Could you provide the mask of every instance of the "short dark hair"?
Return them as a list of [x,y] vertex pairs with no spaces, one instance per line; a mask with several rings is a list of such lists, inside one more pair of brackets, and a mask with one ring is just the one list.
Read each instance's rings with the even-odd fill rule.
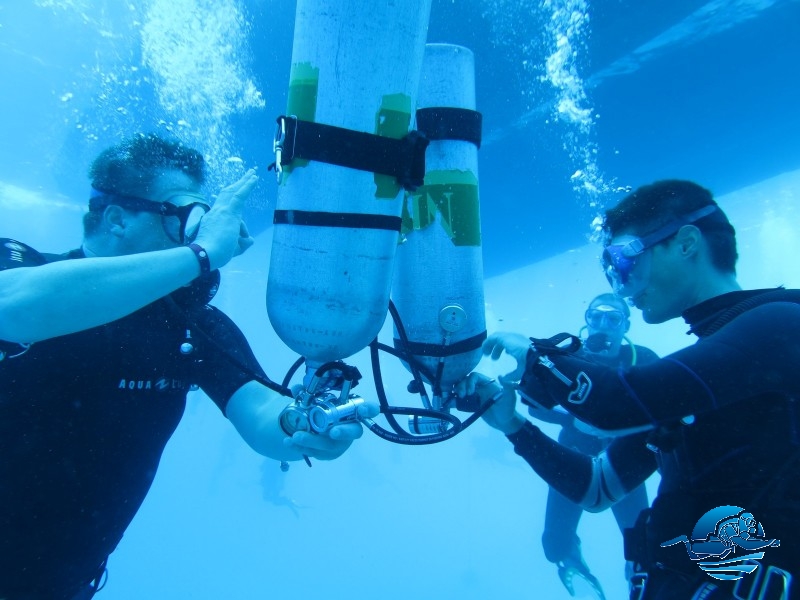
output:
[[[202,185],[206,178],[206,167],[204,158],[200,152],[175,140],[167,140],[153,133],[140,133],[124,140],[118,144],[103,151],[93,162],[89,170],[89,175],[92,187],[101,192],[123,195],[140,195],[148,193],[157,177],[165,170],[180,170],[187,174],[197,185]],[[84,230],[87,235],[95,232],[101,220],[102,212],[90,212],[84,216]]]
[[625,299],[613,293],[607,292],[609,293],[603,293],[597,296],[590,302],[589,307],[596,305],[601,305],[618,306],[624,314],[626,318],[630,318],[630,309]]
[[[663,180],[640,187],[627,196],[616,206],[606,211],[603,226],[603,231],[607,241],[620,232],[628,232],[640,236],[644,236],[671,222],[708,205],[718,206],[710,191],[693,182],[685,180]],[[700,230],[710,249],[712,264],[721,271],[735,273],[735,267],[738,256],[736,247],[735,230],[721,208],[691,224]]]

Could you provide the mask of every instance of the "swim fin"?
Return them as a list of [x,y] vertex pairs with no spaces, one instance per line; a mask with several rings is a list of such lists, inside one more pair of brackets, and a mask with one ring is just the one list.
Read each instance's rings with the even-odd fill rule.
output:
[[606,600],[604,593],[598,579],[589,571],[587,566],[583,563],[575,563],[572,561],[564,561],[559,564],[558,569],[559,576],[563,584],[572,597],[583,598],[590,598],[594,600]]

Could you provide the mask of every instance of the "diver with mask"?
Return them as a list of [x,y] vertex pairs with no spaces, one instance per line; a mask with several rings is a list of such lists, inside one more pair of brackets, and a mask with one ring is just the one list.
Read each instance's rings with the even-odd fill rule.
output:
[[[589,511],[598,512],[614,504],[657,471],[661,478],[653,503],[624,534],[625,558],[636,563],[629,594],[630,600],[734,600],[751,599],[800,600],[800,587],[794,582],[800,562],[800,450],[798,413],[800,348],[800,290],[783,288],[743,289],[737,281],[736,264],[738,257],[735,229],[710,191],[688,180],[662,180],[638,188],[605,213],[602,226],[603,240],[602,268],[615,293],[640,310],[645,323],[659,324],[681,316],[698,341],[652,363],[623,370],[609,368],[575,351],[581,346],[566,333],[543,339],[510,332],[492,333],[484,344],[484,353],[496,360],[506,353],[516,361],[518,368],[493,380],[486,375],[473,372],[458,389],[465,396],[478,391],[482,401],[494,400],[483,420],[505,434],[515,451],[547,482]],[[581,422],[618,437],[597,457],[588,457],[557,444],[517,411],[517,393],[524,403],[546,410],[560,407]],[[730,561],[729,548],[740,548]]]
[[[572,596],[606,599],[599,581],[591,572],[583,558],[577,528],[584,509],[551,487],[548,492],[542,545],[546,558],[557,566],[560,579]],[[583,343],[580,351],[585,357],[609,367],[624,369],[658,360],[658,356],[648,348],[632,344],[626,335],[630,327],[630,310],[625,300],[611,293],[605,293],[594,297],[585,313],[585,324],[579,333]],[[561,425],[558,441],[561,445],[586,455],[596,456],[606,449],[612,438],[601,437],[581,429],[581,424],[563,410],[548,410],[531,407],[530,414],[540,420]],[[640,512],[649,506],[646,488],[643,483],[611,507],[620,530],[633,527]],[[626,564],[626,578],[630,578],[633,570]]]
[[[332,460],[344,453],[363,430],[359,422],[340,423],[323,433],[283,430],[279,415],[292,401],[291,392],[269,380],[240,329],[219,309],[209,304],[219,283],[219,269],[254,244],[242,219],[245,203],[258,179],[254,169],[220,191],[213,205],[202,193],[208,167],[201,152],[174,140],[143,132],[104,150],[90,166],[91,190],[81,246],[64,254],[46,256],[19,241],[0,237],[0,455],[0,600],[88,600],[106,584],[108,560],[145,499],[154,480],[164,448],[183,417],[189,392],[200,388],[255,451],[276,461]],[[377,406],[362,409],[378,414]]]

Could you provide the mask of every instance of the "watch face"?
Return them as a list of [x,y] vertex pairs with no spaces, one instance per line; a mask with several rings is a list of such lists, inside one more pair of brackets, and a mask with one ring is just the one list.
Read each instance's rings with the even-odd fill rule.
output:
[[280,423],[282,428],[288,435],[292,435],[295,431],[307,431],[311,428],[307,414],[302,410],[293,406],[288,406],[282,413],[280,417]]

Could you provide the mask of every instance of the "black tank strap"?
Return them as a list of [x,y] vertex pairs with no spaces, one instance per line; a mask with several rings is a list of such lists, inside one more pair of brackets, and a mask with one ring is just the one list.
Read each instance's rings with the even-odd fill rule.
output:
[[469,352],[481,347],[482,343],[487,337],[486,331],[471,337],[449,345],[425,343],[409,341],[404,342],[398,338],[394,338],[394,344],[396,348],[403,348],[411,354],[415,356],[442,357],[446,357]]
[[454,140],[470,142],[480,149],[482,138],[482,114],[476,111],[467,109],[447,107],[430,107],[416,110],[416,118],[417,128],[428,140]]
[[423,184],[425,172],[425,151],[429,142],[427,138],[417,131],[412,131],[402,138],[398,139],[299,119],[291,116],[281,116],[277,118],[278,125],[275,141],[276,162],[272,166],[279,170],[288,165],[295,159],[306,159],[395,177],[398,183],[407,190],[414,191]]
[[274,210],[273,224],[284,224],[346,228],[386,230],[400,232],[402,224],[402,218],[386,215],[354,213],[337,213],[318,211],[284,210]]

